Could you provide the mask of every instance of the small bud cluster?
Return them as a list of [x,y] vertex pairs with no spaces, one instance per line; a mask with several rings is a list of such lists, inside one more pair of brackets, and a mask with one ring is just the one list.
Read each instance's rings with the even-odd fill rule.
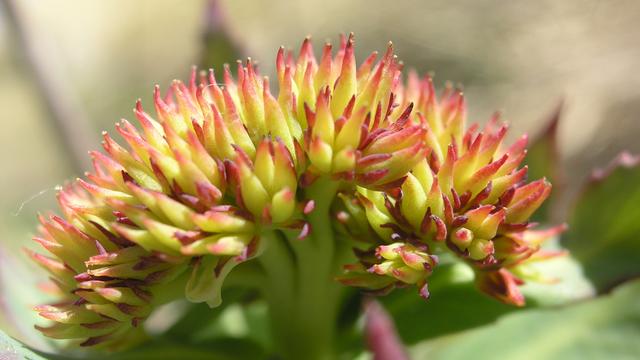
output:
[[[382,191],[370,188],[358,187],[353,195],[343,194],[345,208],[337,219],[346,224],[351,234],[375,245],[367,251],[358,252],[363,267],[348,266],[341,280],[346,283],[356,282],[361,286],[379,290],[397,285],[418,283],[422,296],[429,294],[424,289],[427,276],[432,272],[432,264],[416,271],[422,271],[421,277],[414,274],[405,278],[397,275],[406,273],[407,264],[388,261],[386,247],[420,249],[422,254],[452,253],[472,266],[476,271],[479,288],[490,295],[510,304],[523,305],[524,299],[515,285],[523,283],[508,269],[513,269],[539,251],[542,242],[562,231],[562,226],[545,231],[534,231],[528,219],[550,194],[551,185],[544,179],[526,183],[527,167],[517,169],[526,154],[526,135],[507,147],[501,145],[507,130],[506,125],[498,126],[498,115],[491,119],[481,132],[476,124],[466,129],[465,125],[466,111],[462,93],[447,89],[438,100],[430,78],[419,80],[410,74],[409,85],[404,94],[416,104],[414,122],[421,125],[425,131],[424,140],[428,146],[428,154],[408,172],[403,182],[396,187]],[[385,282],[376,278],[383,274],[394,278]],[[357,225],[357,218],[373,231],[368,231]],[[371,262],[371,253],[378,255],[378,261]]]

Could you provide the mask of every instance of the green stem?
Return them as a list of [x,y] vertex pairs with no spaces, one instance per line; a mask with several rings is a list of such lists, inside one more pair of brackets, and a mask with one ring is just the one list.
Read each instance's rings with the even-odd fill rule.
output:
[[334,280],[336,273],[334,266],[335,248],[335,240],[330,213],[330,207],[338,188],[338,183],[329,179],[322,178],[316,180],[313,185],[305,190],[306,197],[315,202],[315,209],[305,218],[311,224],[311,234],[308,239],[300,240],[296,238],[297,234],[291,231],[285,232],[296,258],[296,271],[298,275],[295,290],[293,306],[288,309],[288,317],[274,320],[283,323],[290,329],[290,337],[285,340],[285,346],[283,356],[288,359],[329,359],[333,357],[334,329],[338,312],[339,296],[338,292],[339,286]]
[[291,338],[291,333],[292,329],[283,319],[287,319],[291,317],[290,312],[294,302],[295,296],[296,272],[295,262],[288,249],[284,239],[274,230],[262,232],[262,239],[266,244],[266,248],[263,254],[258,258],[263,266],[267,276],[264,286],[265,297],[269,305],[270,318],[273,335],[277,347],[280,353],[286,353],[288,348],[287,339]]
[[315,209],[304,218],[311,226],[311,235],[303,240],[297,239],[298,233],[292,230],[274,230],[264,231],[262,235],[266,246],[265,252],[259,259],[266,272],[265,296],[269,304],[271,324],[278,353],[283,359],[298,359],[323,360],[335,358],[335,329],[340,305],[343,298],[340,285],[334,279],[342,262],[348,255],[349,247],[338,244],[332,223],[330,208],[340,184],[328,178],[319,178],[309,187],[304,189],[305,199],[315,201]]

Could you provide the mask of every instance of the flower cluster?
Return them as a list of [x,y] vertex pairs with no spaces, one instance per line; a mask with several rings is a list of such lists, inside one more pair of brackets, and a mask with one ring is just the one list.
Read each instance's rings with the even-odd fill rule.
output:
[[[563,226],[541,231],[532,230],[528,219],[550,194],[551,185],[544,179],[526,183],[527,167],[517,168],[526,155],[527,136],[523,136],[508,147],[501,146],[507,130],[507,125],[499,125],[498,115],[494,116],[480,132],[477,123],[466,129],[465,120],[465,105],[462,93],[447,87],[439,99],[435,93],[431,78],[418,79],[411,73],[403,96],[416,105],[415,122],[424,128],[428,154],[406,174],[404,181],[395,189],[380,191],[359,187],[346,203],[350,204],[338,219],[348,223],[350,217],[364,217],[373,232],[351,233],[376,244],[366,251],[357,252],[362,264],[346,266],[347,274],[340,278],[344,283],[381,290],[404,284],[417,284],[423,297],[429,297],[426,280],[437,263],[435,255],[445,252],[454,254],[474,268],[479,289],[504,302],[516,305],[524,305],[524,298],[517,288],[524,280],[514,274],[523,262],[534,260],[533,255],[548,257],[554,254],[539,251],[541,243],[562,231]],[[381,280],[378,275],[386,275],[387,279]],[[356,210],[359,204],[363,211]]]
[[124,119],[116,128],[128,146],[122,146],[104,133],[104,153],[92,152],[95,170],[59,191],[58,199],[64,216],[42,217],[38,241],[53,257],[31,252],[32,257],[49,272],[61,298],[55,304],[37,307],[42,316],[53,321],[53,325],[39,328],[49,337],[79,341],[80,345],[112,348],[125,347],[141,337],[140,325],[155,307],[182,294],[191,301],[219,305],[222,282],[235,265],[260,255],[269,245],[265,233],[283,229],[298,229],[302,240],[314,229],[309,219],[315,203],[305,191],[321,178],[336,182],[341,205],[330,208],[352,237],[364,239],[371,247],[357,251],[361,262],[347,266],[347,273],[339,278],[345,283],[379,290],[402,284],[417,284],[426,298],[428,276],[436,269],[439,253],[451,252],[477,269],[478,288],[506,302],[521,304],[523,300],[516,287],[521,281],[513,270],[536,254],[542,241],[555,231],[533,232],[527,220],[547,197],[551,186],[543,179],[525,185],[526,168],[517,169],[525,154],[526,137],[507,148],[501,147],[506,128],[493,120],[479,133],[477,125],[465,129],[465,105],[463,95],[449,87],[437,98],[430,76],[422,79],[410,72],[406,86],[402,78],[402,65],[393,54],[392,46],[377,62],[377,52],[356,67],[352,36],[343,38],[335,54],[330,44],[326,44],[319,59],[314,56],[310,40],[306,38],[297,57],[281,48],[276,58],[278,96],[272,94],[268,77],[260,77],[253,62],[238,63],[236,80],[227,66],[219,83],[212,71],[199,73],[194,69],[188,84],[175,80],[164,97],[157,86],[154,93],[156,120],[137,102],[134,113],[141,127],[137,128]]

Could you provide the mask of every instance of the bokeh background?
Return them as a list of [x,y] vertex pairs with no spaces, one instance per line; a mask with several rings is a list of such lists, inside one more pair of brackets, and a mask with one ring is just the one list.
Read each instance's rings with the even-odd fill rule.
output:
[[[400,1],[352,0],[291,1],[287,0],[201,0],[191,1],[165,0],[55,0],[3,0],[0,10],[0,164],[0,241],[10,257],[18,260],[23,254],[16,249],[30,241],[38,209],[55,208],[55,186],[80,175],[88,165],[86,151],[99,146],[101,130],[112,130],[116,120],[132,117],[131,108],[139,96],[149,109],[153,85],[164,87],[174,78],[187,78],[191,64],[220,67],[223,62],[235,62],[237,54],[259,60],[262,74],[273,74],[275,53],[279,45],[296,48],[307,34],[313,37],[317,50],[327,38],[335,42],[340,33],[355,32],[359,60],[374,50],[383,50],[391,39],[403,63],[422,72],[432,71],[438,84],[448,81],[464,84],[472,121],[485,121],[494,110],[502,110],[512,126],[512,135],[527,131],[533,135],[542,130],[543,121],[562,99],[564,104],[559,131],[561,158],[566,170],[567,189],[575,189],[595,166],[601,166],[622,149],[640,152],[640,21],[640,2],[635,0],[499,1],[404,0]],[[231,40],[227,44],[219,35]]]

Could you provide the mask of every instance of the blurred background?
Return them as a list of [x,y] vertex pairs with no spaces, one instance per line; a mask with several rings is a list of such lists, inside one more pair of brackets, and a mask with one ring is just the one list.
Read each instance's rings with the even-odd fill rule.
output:
[[155,83],[164,88],[174,78],[186,79],[192,64],[220,69],[223,62],[234,62],[238,56],[249,56],[259,61],[262,73],[273,75],[275,54],[280,45],[297,49],[305,35],[312,35],[317,50],[326,39],[336,42],[340,33],[355,31],[357,56],[361,60],[373,50],[384,50],[390,39],[406,66],[435,73],[436,83],[442,86],[446,80],[463,84],[470,107],[470,121],[485,121],[494,110],[502,110],[512,126],[511,137],[524,132],[536,135],[555,106],[564,98],[564,109],[559,131],[560,148],[569,186],[580,184],[594,166],[601,166],[622,149],[640,152],[640,44],[640,1],[629,0],[509,1],[485,0],[463,1],[437,0],[378,1],[374,0],[270,1],[240,0],[198,1],[159,0],[105,0],[3,1],[0,10],[0,111],[3,125],[0,135],[0,161],[3,165],[0,177],[0,242],[9,254],[30,240],[38,210],[55,207],[55,186],[81,175],[88,165],[86,151],[99,146],[101,130],[113,130],[113,124],[122,117],[132,118],[131,109],[139,96],[147,108],[152,108],[151,95]]

